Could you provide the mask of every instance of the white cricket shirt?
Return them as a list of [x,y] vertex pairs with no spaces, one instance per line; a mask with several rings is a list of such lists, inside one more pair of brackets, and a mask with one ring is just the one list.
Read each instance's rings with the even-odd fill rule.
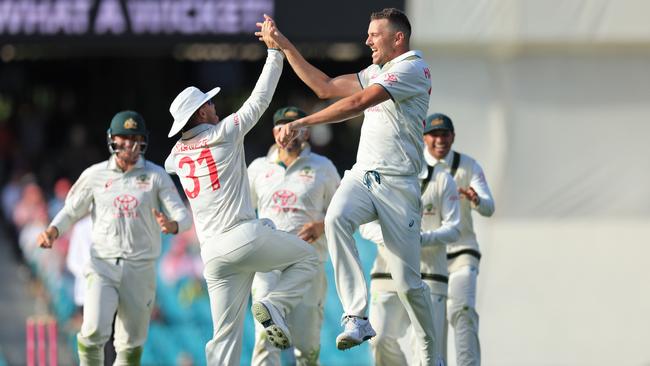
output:
[[[261,157],[253,161],[248,168],[248,173],[253,205],[257,208],[259,218],[270,218],[276,225],[278,229],[297,234],[306,222],[323,221],[328,206],[340,182],[340,177],[333,163],[325,157],[311,152],[310,147],[306,146],[298,157],[290,166],[286,167],[278,159],[278,152],[277,145],[273,145],[266,157]],[[319,259],[324,263],[327,259],[328,252],[325,235],[321,235],[313,244],[319,253]]]
[[[454,175],[454,179],[458,187],[466,188],[472,187],[479,197],[479,204],[475,205],[459,194],[460,202],[461,221],[460,226],[461,235],[459,240],[447,246],[448,253],[454,253],[464,249],[472,249],[480,252],[479,246],[473,226],[472,215],[472,208],[480,214],[487,217],[491,216],[495,209],[495,204],[483,171],[479,164],[472,158],[465,154],[460,154],[460,163]],[[425,149],[424,155],[428,164],[441,164],[449,173],[453,163],[454,155],[459,153],[452,150],[442,159],[438,161]]]
[[283,68],[283,54],[275,50],[268,50],[267,58],[261,74],[250,96],[238,111],[225,118],[215,125],[202,124],[184,132],[173,148],[165,163],[167,171],[178,175],[191,206],[194,217],[197,236],[200,242],[204,261],[215,255],[214,250],[204,247],[210,239],[210,245],[221,245],[232,244],[230,240],[218,240],[219,236],[245,221],[255,219],[255,213],[251,200],[245,160],[243,143],[245,135],[257,122],[270,103]]
[[55,216],[50,225],[56,227],[61,235],[90,211],[92,219],[92,239],[91,256],[104,259],[119,258],[134,260],[153,260],[159,256],[161,247],[161,230],[151,210],[154,208],[166,214],[169,219],[177,222],[179,232],[189,229],[191,225],[191,217],[183,203],[174,184],[168,174],[158,165],[140,158],[133,169],[125,173],[118,167],[113,154],[108,160],[91,166],[84,171],[69,192],[62,210]]
[[364,171],[373,170],[386,175],[418,175],[423,165],[422,152],[424,146],[422,137],[423,127],[429,104],[431,88],[431,78],[429,68],[419,51],[409,51],[399,56],[382,66],[372,65],[357,74],[361,87],[366,88],[373,84],[381,85],[390,95],[390,99],[365,110],[357,156],[357,161],[353,168]]

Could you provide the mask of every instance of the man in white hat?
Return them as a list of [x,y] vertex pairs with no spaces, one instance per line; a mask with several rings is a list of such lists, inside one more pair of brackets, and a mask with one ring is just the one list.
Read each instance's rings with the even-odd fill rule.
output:
[[175,98],[170,108],[174,121],[169,137],[183,131],[165,163],[165,169],[178,175],[191,205],[201,248],[201,254],[205,267],[204,271],[209,293],[213,323],[213,337],[206,345],[207,365],[239,365],[242,348],[243,321],[253,279],[256,272],[281,271],[280,279],[275,287],[264,297],[253,303],[253,315],[264,326],[269,342],[279,348],[288,348],[292,343],[284,317],[300,302],[317,270],[319,262],[316,250],[297,236],[275,229],[272,221],[257,220],[252,204],[244,156],[243,137],[257,122],[269,104],[281,74],[283,63],[283,54],[268,37],[269,22],[260,23],[262,37],[269,49],[265,65],[251,95],[238,111],[220,121],[210,99],[220,91],[217,87],[205,94],[195,87],[188,87]]

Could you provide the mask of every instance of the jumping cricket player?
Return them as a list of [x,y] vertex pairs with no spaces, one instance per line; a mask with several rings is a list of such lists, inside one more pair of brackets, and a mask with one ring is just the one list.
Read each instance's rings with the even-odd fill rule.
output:
[[420,52],[410,50],[409,41],[411,29],[408,19],[400,10],[390,8],[371,14],[366,43],[372,51],[372,65],[358,73],[331,78],[307,62],[274,25],[271,35],[285,53],[296,74],[321,98],[343,98],[321,111],[284,125],[276,140],[283,147],[296,136],[300,128],[317,124],[343,121],[364,113],[356,164],[346,172],[326,214],[325,229],[330,254],[334,268],[337,291],[344,309],[342,320],[345,329],[337,338],[337,347],[342,350],[358,345],[376,335],[366,316],[368,305],[367,286],[359,260],[353,233],[362,224],[379,219],[387,250],[386,259],[400,299],[403,303],[416,332],[419,358],[423,364],[432,364],[435,357],[432,304],[429,289],[420,278],[420,239],[421,207],[418,175],[423,167],[422,140],[423,122],[426,116],[431,88],[430,71]]
[[[460,237],[460,214],[457,187],[453,179],[444,169],[442,165],[428,165],[421,174],[422,180],[421,196],[423,211],[421,243],[423,247],[421,254],[421,277],[430,288],[434,310],[434,327],[437,353],[435,365],[442,366],[446,365],[446,306],[448,277],[446,257],[446,245],[455,241]],[[402,365],[407,364],[406,352],[411,353],[412,349],[402,350],[397,340],[406,335],[412,336],[412,332],[407,333],[410,322],[403,306],[399,300],[385,258],[386,249],[383,245],[383,237],[377,221],[360,226],[362,236],[379,244],[378,254],[371,272],[371,292],[370,319],[377,329],[379,335],[370,342],[376,365]],[[426,135],[430,130],[426,127],[424,131]],[[411,364],[417,361],[410,357]],[[407,344],[414,344],[410,340]]]

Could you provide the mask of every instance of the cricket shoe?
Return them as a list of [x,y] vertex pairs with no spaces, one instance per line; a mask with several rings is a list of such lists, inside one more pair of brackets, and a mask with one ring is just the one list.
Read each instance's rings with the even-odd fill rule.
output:
[[359,317],[343,315],[341,323],[344,327],[344,331],[336,337],[336,345],[339,350],[345,350],[354,347],[375,336],[376,333],[367,319],[364,319]]
[[260,301],[253,303],[252,310],[254,317],[265,329],[264,330],[267,339],[271,344],[280,349],[286,349],[290,347],[291,343],[289,330],[284,319],[277,309],[271,304],[266,304]]

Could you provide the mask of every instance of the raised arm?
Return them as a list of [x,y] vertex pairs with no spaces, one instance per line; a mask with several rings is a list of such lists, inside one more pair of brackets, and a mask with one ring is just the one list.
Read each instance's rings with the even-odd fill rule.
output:
[[[294,71],[298,76],[308,87],[312,89],[317,96],[322,99],[326,99],[349,96],[361,90],[361,85],[356,74],[347,74],[332,78],[306,61],[294,45],[277,29],[277,25],[272,18],[265,14],[265,21],[271,22],[271,31],[270,36],[284,53],[289,63]],[[262,34],[259,32],[255,34],[262,40]],[[263,23],[257,23],[258,27],[262,27]]]
[[286,124],[281,127],[280,132],[276,137],[276,141],[280,146],[285,146],[296,137],[300,128],[319,124],[339,122],[352,118],[360,114],[366,109],[390,99],[388,92],[382,86],[374,84],[348,97],[342,99],[322,110],[313,114]]

